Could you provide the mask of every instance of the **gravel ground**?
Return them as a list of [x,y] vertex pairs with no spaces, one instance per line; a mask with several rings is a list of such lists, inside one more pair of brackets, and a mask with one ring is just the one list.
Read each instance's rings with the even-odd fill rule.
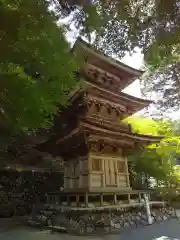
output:
[[66,234],[60,233],[56,233],[52,234],[48,231],[41,231],[30,228],[22,227],[16,225],[15,227],[7,228],[8,227],[4,228],[1,226],[0,233],[0,240],[56,240],[69,240],[69,238],[72,240],[85,240],[83,239],[90,240],[103,240],[101,239],[110,240],[166,240],[180,240],[180,220],[174,219],[170,220],[169,220],[153,224],[153,225],[145,227],[140,227],[136,229],[131,229],[125,230],[118,235],[106,235],[102,237],[101,236],[83,237],[73,236]]

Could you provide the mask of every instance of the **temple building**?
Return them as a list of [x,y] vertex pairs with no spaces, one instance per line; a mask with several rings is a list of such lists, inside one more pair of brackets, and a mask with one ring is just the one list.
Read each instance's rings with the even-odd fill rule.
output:
[[76,55],[83,56],[84,64],[78,75],[78,83],[76,88],[70,93],[68,107],[61,110],[61,114],[56,120],[53,129],[52,137],[44,143],[38,146],[38,150],[48,152],[55,156],[62,156],[65,162],[64,171],[64,192],[103,193],[131,191],[128,168],[127,157],[128,152],[140,146],[161,141],[161,137],[146,135],[136,134],[132,132],[130,125],[120,122],[125,118],[148,106],[151,101],[134,97],[122,92],[122,90],[132,83],[136,79],[141,76],[143,72],[132,68],[97,51],[88,44],[79,38],[75,44],[73,50]]
[[73,52],[83,59],[83,65],[77,75],[77,85],[69,95],[68,105],[60,109],[60,113],[55,120],[48,139],[42,143],[37,145],[36,149],[41,152],[47,152],[51,154],[53,159],[62,158],[64,162],[64,187],[55,192],[48,192],[44,203],[32,213],[29,223],[31,225],[43,224],[58,232],[61,229],[71,233],[79,234],[106,233],[116,232],[120,229],[134,226],[151,224],[155,221],[164,220],[174,216],[174,210],[162,201],[153,201],[149,199],[150,194],[147,189],[145,190],[132,189],[130,182],[130,175],[128,169],[128,154],[141,146],[145,146],[152,143],[158,143],[163,137],[138,134],[132,132],[131,126],[120,121],[149,105],[151,101],[141,99],[122,92],[122,90],[130,84],[136,79],[141,76],[143,72],[132,68],[97,51],[85,42],[78,38],[74,46]]

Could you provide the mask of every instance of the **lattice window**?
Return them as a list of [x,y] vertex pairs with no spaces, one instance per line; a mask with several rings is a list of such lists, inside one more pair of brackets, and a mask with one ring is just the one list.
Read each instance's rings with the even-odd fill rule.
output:
[[99,159],[93,158],[92,161],[92,170],[95,171],[101,171],[102,167],[101,169],[101,159]]
[[121,161],[117,161],[117,171],[120,173],[124,173],[125,171],[125,162]]

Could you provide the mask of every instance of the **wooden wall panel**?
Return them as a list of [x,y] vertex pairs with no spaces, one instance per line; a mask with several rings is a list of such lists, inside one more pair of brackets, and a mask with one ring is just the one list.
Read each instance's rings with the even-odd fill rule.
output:
[[127,185],[126,181],[120,181],[119,184],[120,189],[122,187],[123,188],[127,187]]
[[75,179],[75,188],[79,188],[80,178],[79,177]]
[[64,177],[64,187],[65,189],[68,188],[68,181],[66,177]]
[[110,173],[109,170],[110,172],[109,166],[109,162],[106,158],[105,163],[105,185],[108,186],[110,185],[111,181],[110,177]]
[[126,175],[118,175],[118,186],[121,187],[128,187],[128,183],[127,178],[130,176]]
[[80,160],[80,167],[79,165],[80,169],[80,173],[83,173],[88,171],[88,160]]
[[70,178],[65,178],[65,182],[64,180],[65,184],[65,188],[70,189],[68,188],[72,188],[72,179]]
[[118,177],[119,181],[126,181],[126,175],[119,175]]
[[85,188],[89,186],[88,177],[89,176],[81,175],[80,174],[79,183],[79,188]]
[[117,186],[116,171],[116,159],[109,158],[111,159],[106,159],[105,162],[105,184],[108,186]]
[[116,181],[115,168],[115,161],[117,160],[111,159],[109,162],[110,169],[110,173],[111,177],[110,175],[111,181],[111,185],[115,186],[116,185]]
[[108,187],[108,192],[111,187],[116,188],[122,188],[129,187],[129,178],[127,166],[127,160],[121,156],[112,156],[104,154],[90,154],[88,159],[84,158],[77,159],[73,159],[69,162],[65,168],[65,185],[63,186],[67,189],[75,189],[82,188],[80,189],[89,188],[104,188],[104,191]]
[[90,177],[91,181],[91,185],[90,183],[91,186],[89,187],[102,187],[102,176],[101,175],[103,174],[99,173],[101,174],[96,173],[98,174],[91,174],[91,179]]

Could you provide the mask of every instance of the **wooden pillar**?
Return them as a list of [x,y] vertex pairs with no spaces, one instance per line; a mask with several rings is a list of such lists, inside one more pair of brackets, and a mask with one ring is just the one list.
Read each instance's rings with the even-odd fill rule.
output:
[[116,186],[119,187],[119,180],[118,176],[117,163],[118,160],[114,160],[114,164],[115,170],[114,168],[115,174],[115,178]]
[[130,205],[131,201],[131,196],[132,195],[128,194],[128,202]]
[[85,197],[85,207],[88,207],[88,194],[86,192]]
[[148,222],[150,224],[154,223],[153,222],[153,220],[151,214],[150,204],[149,203],[148,196],[147,195],[149,194],[144,194],[145,204],[147,216]]
[[142,199],[141,197],[141,193],[140,192],[138,193],[139,199],[140,204]]
[[102,176],[102,187],[105,188],[105,160],[103,159],[101,159],[102,167],[102,173],[103,171]]
[[103,206],[104,205],[103,200],[103,193],[101,193],[100,196],[100,206]]
[[55,204],[56,204],[56,196],[52,195],[52,203]]
[[49,195],[47,194],[45,194],[45,203],[48,204],[49,202]]
[[59,204],[59,196],[57,195],[55,195],[55,204]]
[[76,195],[76,205],[78,208],[80,204],[79,199],[79,195]]
[[67,196],[67,205],[70,206],[70,196]]
[[129,173],[128,168],[127,158],[125,158],[125,166],[126,172],[125,170],[126,174],[126,177],[127,187],[130,187],[129,177]]
[[114,195],[114,204],[117,205],[117,196],[115,192]]
[[92,187],[91,186],[91,179],[92,165],[91,155],[88,156],[87,164],[88,166],[87,165],[88,171],[88,176],[87,174],[88,180],[88,188]]

